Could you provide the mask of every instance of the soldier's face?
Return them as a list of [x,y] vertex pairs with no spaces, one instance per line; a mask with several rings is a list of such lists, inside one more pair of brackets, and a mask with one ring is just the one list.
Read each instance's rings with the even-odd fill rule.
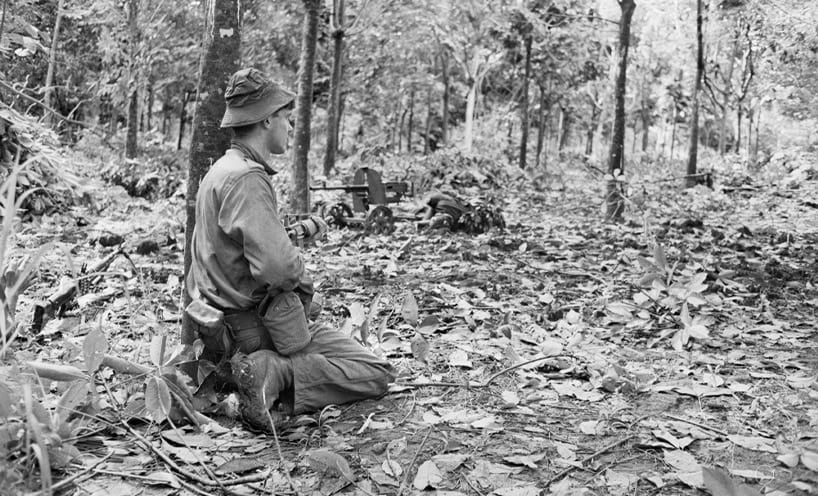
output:
[[291,109],[282,109],[269,117],[269,124],[267,136],[267,143],[269,152],[273,154],[283,154],[286,150],[288,145],[289,137],[292,127],[290,123],[291,113]]

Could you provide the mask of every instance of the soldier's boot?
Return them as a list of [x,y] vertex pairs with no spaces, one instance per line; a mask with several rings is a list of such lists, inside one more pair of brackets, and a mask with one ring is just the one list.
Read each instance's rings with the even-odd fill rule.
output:
[[282,414],[272,409],[281,392],[291,386],[293,382],[293,368],[290,359],[282,356],[271,350],[259,350],[247,355],[238,352],[231,360],[232,370],[238,387],[239,403],[239,409],[243,422],[252,429],[268,432],[272,430],[270,419],[277,425],[282,419]]

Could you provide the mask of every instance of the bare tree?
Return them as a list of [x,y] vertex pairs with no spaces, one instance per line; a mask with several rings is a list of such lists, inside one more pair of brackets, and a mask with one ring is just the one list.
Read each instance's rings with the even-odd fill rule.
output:
[[296,103],[296,118],[294,134],[293,173],[293,191],[291,199],[291,206],[294,213],[303,213],[309,211],[309,172],[308,157],[310,145],[310,133],[313,92],[313,83],[319,14],[321,0],[302,0],[306,10],[303,23],[298,79],[298,87]]
[[621,11],[621,18],[619,26],[619,57],[615,91],[615,113],[612,140],[610,146],[608,171],[611,176],[608,180],[606,191],[606,219],[611,220],[620,220],[624,209],[624,200],[619,182],[616,177],[624,172],[625,105],[628,53],[629,49],[631,21],[636,5],[634,0],[618,0]]
[[691,187],[697,185],[697,161],[699,134],[699,96],[702,86],[702,76],[704,71],[703,28],[703,9],[702,0],[697,0],[697,61],[694,88],[692,99],[692,107],[690,125],[690,140],[688,161],[687,165],[685,185]]
[[125,156],[132,159],[138,155],[138,118],[139,114],[138,105],[138,60],[139,36],[138,18],[139,0],[128,0],[127,7],[127,16],[129,37],[128,40],[128,105],[127,130]]
[[[57,50],[60,30],[64,12],[64,0],[58,0],[56,18],[52,35],[52,40],[45,83],[45,105],[49,108],[54,108],[55,93],[54,82],[54,76],[56,65]],[[54,122],[54,113],[49,113],[48,121]],[[4,8],[4,16],[5,14],[5,6]]]
[[334,166],[338,144],[341,99],[340,94],[345,30],[344,19],[345,0],[332,0],[333,9],[329,17],[331,35],[333,39],[333,52],[332,73],[330,81],[328,113],[327,118],[327,140],[323,168],[323,172],[325,176],[329,174]]

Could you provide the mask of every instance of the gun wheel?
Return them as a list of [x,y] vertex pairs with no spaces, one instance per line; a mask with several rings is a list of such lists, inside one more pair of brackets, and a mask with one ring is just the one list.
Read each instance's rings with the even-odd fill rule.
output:
[[321,217],[331,226],[340,227],[346,227],[349,223],[349,219],[353,217],[353,213],[350,207],[345,203],[340,202],[329,205],[327,204],[322,205],[320,213]]
[[392,211],[388,207],[381,205],[377,205],[367,214],[365,226],[366,231],[378,234],[389,234],[393,232],[395,228],[395,223]]

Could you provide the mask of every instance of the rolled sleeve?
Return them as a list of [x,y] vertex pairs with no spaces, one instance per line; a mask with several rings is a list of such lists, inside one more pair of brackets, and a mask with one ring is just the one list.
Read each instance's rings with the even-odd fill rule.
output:
[[253,172],[238,178],[234,184],[227,188],[219,213],[219,226],[234,242],[243,247],[243,253],[249,265],[251,275],[258,282],[267,285],[269,289],[292,290],[304,276],[304,263],[298,250],[291,242],[278,216],[274,190],[268,178],[261,172]]

